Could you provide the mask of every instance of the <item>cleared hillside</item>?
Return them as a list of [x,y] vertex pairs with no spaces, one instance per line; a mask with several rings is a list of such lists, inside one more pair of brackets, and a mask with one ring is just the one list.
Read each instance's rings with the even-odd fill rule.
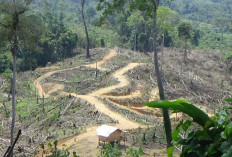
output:
[[[105,61],[102,65],[100,61],[111,51],[108,49],[91,49],[92,59],[86,60],[81,51],[74,57],[58,63],[50,67],[43,68],[18,74],[17,87],[17,115],[16,132],[20,127],[24,132],[16,147],[17,156],[23,155],[30,156],[36,153],[36,149],[40,143],[45,143],[50,140],[59,139],[65,137],[80,139],[78,135],[86,134],[90,129],[103,124],[115,125],[125,129],[133,129],[128,136],[127,146],[139,146],[131,136],[135,136],[139,142],[140,136],[143,132],[135,127],[129,128],[118,116],[122,117],[134,124],[142,126],[152,126],[156,125],[158,138],[162,136],[163,132],[162,123],[162,116],[159,110],[155,110],[147,108],[143,104],[148,101],[158,98],[156,79],[154,75],[154,68],[152,58],[153,54],[137,52],[121,49],[116,49],[117,54]],[[183,50],[179,49],[165,49],[163,53],[162,72],[165,90],[167,99],[175,99],[184,98],[205,109],[207,113],[214,114],[225,103],[224,99],[231,96],[232,86],[232,77],[226,72],[226,64],[218,51],[206,51],[192,50],[188,55],[186,62],[183,61]],[[3,105],[0,105],[0,116],[2,120],[0,139],[0,153],[5,151],[9,143],[10,118],[7,118]],[[147,154],[159,146],[160,150],[166,145],[160,145],[158,141],[152,142],[152,134],[147,134],[148,142],[144,148]],[[8,112],[11,112],[11,102],[7,100],[7,95],[1,87],[1,101],[5,101]],[[44,93],[45,97],[44,101],[35,88],[34,81],[41,78],[39,82]],[[104,113],[106,112],[97,108],[97,103],[105,107],[115,113],[115,115]],[[71,150],[82,149],[84,154],[86,148],[70,145]],[[162,53],[160,48],[160,60],[162,60]],[[97,144],[93,142],[91,148]],[[162,143],[166,143],[161,137]],[[97,65],[97,70],[93,65]],[[1,79],[2,84],[5,81]],[[121,85],[124,81],[125,85]]]

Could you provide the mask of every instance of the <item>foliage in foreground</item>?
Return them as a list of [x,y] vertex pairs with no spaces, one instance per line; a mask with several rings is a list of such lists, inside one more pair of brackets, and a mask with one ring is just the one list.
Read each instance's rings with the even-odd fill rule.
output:
[[[58,144],[58,142],[56,139],[53,143],[53,144],[49,142],[47,145],[47,147],[44,146],[44,144],[41,144],[42,151],[43,155],[46,155],[46,157],[80,157],[75,153],[77,152],[73,152],[72,155],[71,155],[69,151],[62,149],[62,150],[57,148]],[[121,151],[119,149],[118,144],[115,143],[113,146],[109,143],[106,143],[104,146],[104,148],[100,150],[100,156],[98,157],[119,157],[123,155]],[[126,152],[126,157],[139,157],[143,155],[144,153],[142,149],[136,150],[132,148],[129,148]],[[65,145],[62,146],[65,147]]]
[[[174,146],[181,146],[182,148],[181,157],[186,157],[184,156],[193,157],[213,157],[218,156],[227,157],[231,157],[232,153],[232,122],[228,119],[229,112],[232,108],[227,107],[223,109],[210,119],[203,111],[191,104],[185,100],[180,100],[172,101],[164,100],[162,101],[155,101],[145,104],[150,107],[159,108],[167,108],[175,111],[179,111],[187,114],[194,119],[192,120],[194,121],[188,120],[184,122],[182,120],[177,126],[172,135],[173,137],[173,142]],[[199,129],[193,129],[191,123],[195,122],[202,127]],[[228,102],[232,102],[232,99],[227,99]],[[169,156],[173,156],[170,153]]]
[[148,105],[146,106],[156,108],[169,109],[174,110],[176,112],[182,112],[188,115],[193,118],[193,121],[197,123],[203,127],[205,127],[205,125],[210,125],[211,121],[211,120],[207,114],[205,113],[200,109],[196,107],[187,101],[182,99],[174,101],[162,100],[161,100],[149,102],[144,105]]
[[[98,157],[121,157],[123,155],[121,151],[119,149],[117,144],[115,143],[113,146],[109,143],[107,143],[105,144],[103,149],[101,149],[100,154],[100,156]],[[143,155],[144,153],[142,149],[141,148],[138,150],[132,149],[134,148],[129,148],[126,152],[126,157],[139,157]]]
[[44,144],[41,144],[41,147],[43,151],[42,153],[46,155],[46,157],[72,157],[70,156],[75,157],[80,157],[78,156],[77,155],[75,151],[74,153],[73,151],[72,156],[69,151],[65,150],[61,150],[57,148],[58,142],[56,139],[53,143],[53,144],[49,142],[47,145],[47,148],[45,148]]

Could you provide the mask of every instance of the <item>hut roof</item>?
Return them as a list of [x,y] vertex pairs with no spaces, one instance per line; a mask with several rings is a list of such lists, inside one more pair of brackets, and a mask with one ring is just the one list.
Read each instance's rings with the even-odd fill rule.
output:
[[103,125],[99,127],[96,131],[98,136],[108,137],[108,136],[117,130],[120,130],[121,132],[121,130],[115,127],[110,126],[106,125]]

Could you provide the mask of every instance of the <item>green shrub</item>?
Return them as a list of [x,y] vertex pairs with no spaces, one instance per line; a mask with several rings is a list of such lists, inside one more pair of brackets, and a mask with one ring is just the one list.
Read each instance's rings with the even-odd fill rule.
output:
[[[100,156],[98,157],[119,157],[123,155],[121,151],[119,150],[118,146],[119,145],[115,143],[114,142],[113,147],[109,142],[105,144],[103,149],[100,150]],[[131,148],[130,148],[126,151],[126,155],[128,155],[125,157],[139,157],[143,155],[144,153],[141,147],[139,150],[138,150]]]
[[225,55],[225,59],[230,60],[228,59],[232,59],[232,52],[230,52]]
[[[183,100],[171,101],[165,100],[163,101],[153,101],[146,104],[151,107],[171,109],[176,111],[177,110],[187,114],[194,119],[192,121],[188,120],[184,122],[182,121],[178,124],[172,135],[173,139],[173,144],[176,146],[182,146],[182,151],[180,157],[220,157],[218,156],[226,157],[232,157],[232,123],[229,119],[228,116],[230,108],[226,107],[216,114],[216,115],[209,119],[203,111],[197,110],[195,106]],[[201,127],[200,129],[193,129],[190,127],[193,122],[197,122]],[[227,99],[228,102],[232,102],[232,99]],[[171,152],[168,156],[172,156]],[[186,110],[187,108],[191,111]]]
[[191,121],[189,121],[181,122],[176,128],[173,133],[173,142],[175,146],[183,145],[181,146],[183,146],[182,150],[181,157],[189,156],[204,157],[214,157],[218,156],[227,157],[231,157],[232,155],[232,124],[227,118],[228,114],[226,110],[221,110],[221,111],[211,118],[213,122],[214,125],[211,127],[207,127],[197,130],[193,130],[187,134],[187,137],[180,136],[180,130],[183,130],[184,134],[188,131],[190,130],[189,127],[191,123]]
[[[57,148],[58,142],[56,139],[53,143],[52,145],[52,143],[48,143],[47,146],[48,152],[45,148],[44,144],[42,144],[40,145],[43,151],[43,156],[45,153],[46,157],[72,157],[70,156],[75,157],[80,157],[78,156],[77,155],[75,151],[74,153],[73,151],[72,156],[69,151],[65,150],[61,150]],[[63,146],[65,146],[64,144]]]
[[127,155],[130,155],[127,157],[139,157],[143,155],[144,153],[141,147],[139,150],[136,150],[132,148],[131,148],[127,150]]
[[104,146],[103,150],[102,148],[100,152],[100,157],[118,157],[122,156],[122,153],[119,149],[117,144],[115,144],[112,146],[108,141]]

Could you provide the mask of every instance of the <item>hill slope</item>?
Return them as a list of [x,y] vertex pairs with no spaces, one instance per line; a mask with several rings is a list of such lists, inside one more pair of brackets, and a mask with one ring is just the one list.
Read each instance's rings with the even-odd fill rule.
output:
[[167,4],[170,8],[176,11],[185,18],[189,19],[190,20],[208,23],[212,23],[212,19],[219,18],[227,18],[231,19],[232,17],[232,2],[229,0],[193,0],[195,1],[189,0],[176,0]]
[[[92,49],[91,51],[93,58],[89,60],[85,60],[83,55],[78,55],[63,62],[58,63],[55,67],[42,69],[30,72],[20,73],[17,82],[18,86],[17,95],[17,120],[16,129],[23,128],[23,135],[16,147],[23,147],[23,151],[17,154],[23,154],[28,156],[33,153],[36,146],[47,139],[51,139],[71,136],[79,140],[78,134],[85,132],[86,128],[94,133],[93,128],[102,124],[116,125],[123,129],[130,129],[123,123],[122,118],[128,121],[135,126],[153,125],[159,125],[162,121],[162,116],[159,110],[151,110],[142,105],[149,100],[157,99],[156,82],[153,73],[153,69],[152,52],[147,54],[120,49],[117,50],[117,54],[111,58],[109,57],[103,62],[100,61],[110,52],[108,49]],[[164,49],[164,58],[162,66],[164,85],[167,99],[172,99],[185,98],[202,107],[208,112],[212,114],[218,110],[224,104],[223,100],[231,95],[232,78],[227,73],[225,64],[218,51],[199,51],[193,50],[189,53],[186,63],[183,62],[182,55],[183,50],[177,49]],[[9,136],[7,132],[10,126],[10,119],[5,117],[4,108],[0,105],[0,114],[3,124],[3,129],[1,129],[1,140],[3,140],[0,146],[3,151],[7,147]],[[44,100],[36,97],[35,89],[32,82],[38,78],[40,80],[36,82],[41,84],[41,89],[45,92],[39,92],[48,97]],[[133,145],[133,140],[128,134],[128,146]],[[105,105],[107,112],[103,111],[97,104]],[[6,102],[7,110],[10,111],[10,102]],[[151,141],[149,145],[150,150],[155,148]],[[82,152],[85,153],[88,149],[81,146]],[[97,78],[96,71],[94,65],[98,65]],[[121,119],[116,118],[113,114],[120,115]],[[75,150],[75,146],[69,145],[71,150]],[[162,134],[162,124],[158,133]],[[63,87],[54,89],[54,86]],[[94,141],[93,146],[97,145]],[[97,136],[91,135],[95,138]],[[147,153],[150,152],[145,149]]]

